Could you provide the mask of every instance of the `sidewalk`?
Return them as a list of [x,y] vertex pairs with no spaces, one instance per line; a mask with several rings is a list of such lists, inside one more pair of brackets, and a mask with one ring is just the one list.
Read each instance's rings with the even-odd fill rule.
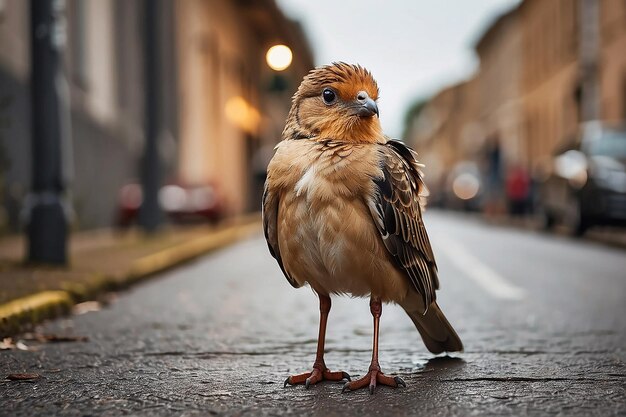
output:
[[[556,226],[554,230],[546,231],[542,229],[537,219],[530,216],[522,217],[514,217],[507,214],[486,216],[482,213],[453,211],[449,210],[441,210],[442,213],[451,213],[491,225],[504,227],[508,227],[533,231],[547,235],[566,236],[570,236],[563,226]],[[601,244],[618,248],[626,249],[626,229],[624,228],[609,226],[596,226],[586,232],[584,236],[572,239],[577,239],[591,241]]]
[[259,230],[259,215],[255,214],[228,222],[219,227],[203,226],[170,227],[151,237],[147,237],[135,229],[121,234],[110,229],[73,233],[70,244],[70,264],[67,268],[24,265],[26,243],[22,236],[0,240],[0,338],[22,331],[43,320],[67,313],[74,304],[96,298],[106,292],[123,288],[146,277],[234,242]]

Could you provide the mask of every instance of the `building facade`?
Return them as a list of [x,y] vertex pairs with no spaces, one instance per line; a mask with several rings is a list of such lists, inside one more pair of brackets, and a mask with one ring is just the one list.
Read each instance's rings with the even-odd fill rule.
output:
[[[479,69],[471,81],[476,87],[459,89],[457,85],[444,90],[429,100],[405,139],[423,153],[440,153],[441,148],[447,149],[443,164],[435,170],[447,174],[459,160],[472,160],[480,162],[495,144],[499,148],[504,168],[522,165],[529,173],[556,151],[563,142],[576,133],[580,122],[594,118],[612,122],[623,122],[626,118],[626,3],[619,0],[523,0],[518,6],[496,19],[476,43],[475,49],[480,61]],[[469,116],[463,119],[454,114],[444,121],[436,120],[440,124],[463,124],[447,130],[446,137],[424,128],[433,122],[428,120],[432,114],[446,113],[448,104],[439,97],[451,88],[464,96],[456,100],[463,105],[456,110]],[[468,142],[474,150],[472,155],[467,152]],[[475,106],[471,110],[464,106]]]
[[599,76],[601,117],[607,121],[616,122],[626,120],[626,2],[619,0],[602,0],[600,10],[600,53],[599,60],[600,72]]
[[[476,76],[478,87],[476,92],[478,96],[476,106],[477,119],[473,122],[479,127],[483,140],[498,141],[504,156],[512,160],[523,155],[522,131],[523,127],[521,94],[522,90],[522,44],[523,38],[521,28],[522,23],[518,12],[514,10],[498,18],[481,38],[475,48],[480,61],[480,66]],[[478,137],[475,144],[475,150],[485,145]]]
[[[67,145],[64,149],[63,169],[69,192],[68,196],[75,213],[72,227],[89,228],[109,225],[114,221],[118,192],[123,185],[137,178],[139,161],[143,145],[143,60],[142,25],[143,3],[139,1],[113,0],[66,0],[62,24],[64,30],[63,62],[64,84],[70,115]],[[21,227],[20,212],[25,197],[29,190],[32,167],[30,150],[32,122],[30,115],[30,2],[18,0],[3,1],[0,13],[0,100],[3,104],[0,114],[4,122],[0,130],[0,152],[4,157],[0,167],[3,229],[16,233]],[[168,35],[172,33],[171,0],[160,0],[163,4],[160,26],[163,34],[162,53],[164,63],[162,83],[166,86],[176,85],[170,63],[173,51]],[[174,90],[165,88],[162,100],[165,117],[162,123],[164,132],[176,132]],[[166,152],[164,158],[166,170],[173,171],[177,162],[175,157]],[[175,135],[168,134],[164,147],[175,151],[177,147]]]
[[[289,99],[299,80],[313,65],[310,49],[298,24],[287,19],[272,0],[184,0],[149,0],[159,2],[158,39],[160,90],[160,134],[158,139],[164,182],[179,182],[191,185],[215,184],[224,193],[231,215],[259,208],[259,182],[263,175],[267,158],[259,156],[262,149],[270,148],[280,139],[280,131],[289,107]],[[146,0],[66,0],[63,16],[65,32],[64,73],[71,117],[70,138],[63,165],[68,183],[68,195],[75,212],[74,226],[78,228],[104,227],[113,224],[121,186],[137,181],[144,140],[144,67],[143,19]],[[32,168],[30,150],[31,130],[30,109],[30,2],[22,0],[3,0],[0,6],[0,231],[18,232],[20,225],[20,211],[30,186]],[[265,50],[274,43],[286,43],[294,52],[293,65],[283,74],[274,74],[265,64]],[[273,88],[276,78],[280,88]]]
[[531,170],[533,164],[550,155],[563,140],[577,131],[578,123],[582,121],[581,104],[582,96],[580,82],[579,52],[580,48],[580,9],[578,1],[564,0],[545,2],[534,0],[527,0],[521,4],[518,11],[521,19],[522,41],[522,86],[521,93],[525,146],[520,149],[520,159],[524,159]]
[[[284,17],[273,1],[190,0],[176,3],[177,41],[178,82],[180,134],[179,180],[187,184],[196,185],[215,183],[225,195],[230,210],[234,213],[260,209],[261,180],[265,172],[267,147],[272,148],[278,142],[290,105],[290,99],[299,81],[313,66],[311,53],[298,25]],[[279,75],[270,70],[265,61],[265,53],[273,44],[287,44],[293,51],[294,59],[291,66]],[[279,77],[285,88],[273,88],[274,77]]]

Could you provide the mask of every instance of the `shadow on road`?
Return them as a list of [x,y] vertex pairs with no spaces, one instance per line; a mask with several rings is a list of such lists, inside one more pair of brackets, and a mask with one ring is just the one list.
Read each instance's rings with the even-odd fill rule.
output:
[[439,371],[445,371],[460,368],[466,366],[466,361],[461,358],[457,357],[451,357],[447,355],[446,356],[436,357],[430,359],[426,361],[426,362],[421,370],[422,372]]

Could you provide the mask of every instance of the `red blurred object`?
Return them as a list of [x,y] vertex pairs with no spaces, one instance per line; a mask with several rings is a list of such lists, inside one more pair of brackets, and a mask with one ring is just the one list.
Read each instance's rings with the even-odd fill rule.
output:
[[515,200],[523,200],[527,199],[530,192],[530,180],[528,175],[525,170],[521,167],[517,166],[510,170],[506,180],[506,190],[508,198]]
[[523,215],[528,211],[531,188],[530,178],[526,170],[521,165],[515,165],[508,171],[505,183],[505,189],[509,207],[509,213],[513,215]]
[[[160,188],[158,197],[161,210],[173,221],[179,223],[197,221],[207,221],[215,224],[225,217],[226,211],[226,205],[223,197],[215,184],[211,183],[204,185],[191,186],[178,183],[170,183]],[[121,188],[119,193],[118,210],[116,225],[120,227],[127,227],[135,223],[143,198],[143,193],[139,183],[129,183]]]

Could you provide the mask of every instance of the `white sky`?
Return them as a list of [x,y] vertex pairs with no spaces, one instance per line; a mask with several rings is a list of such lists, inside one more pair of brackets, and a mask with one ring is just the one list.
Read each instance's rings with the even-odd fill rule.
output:
[[379,85],[380,93],[379,105],[381,121],[385,133],[393,137],[401,136],[404,112],[416,98],[425,98],[447,85],[468,77],[474,72],[477,62],[472,46],[491,21],[501,13],[518,4],[518,0],[276,0],[287,15],[302,22],[314,53],[316,65],[339,61],[361,64],[372,72]]

